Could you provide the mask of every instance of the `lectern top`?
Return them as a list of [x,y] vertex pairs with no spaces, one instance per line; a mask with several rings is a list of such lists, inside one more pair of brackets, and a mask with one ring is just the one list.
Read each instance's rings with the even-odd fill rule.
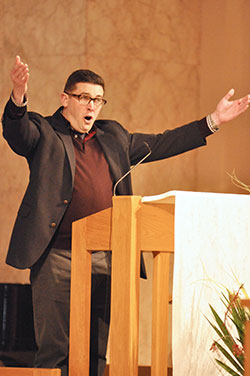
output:
[[142,203],[151,202],[155,202],[164,204],[168,203],[173,204],[175,203],[175,199],[176,193],[179,191],[170,191],[157,195],[149,196],[145,196],[141,198]]
[[218,198],[223,199],[221,198],[228,199],[235,199],[240,200],[245,199],[250,199],[250,195],[248,194],[238,194],[224,193],[206,192],[184,191],[173,190],[173,191],[166,192],[158,195],[149,196],[145,196],[141,198],[142,203],[147,203],[168,204],[175,204],[176,202],[176,198],[185,196],[188,198],[190,198],[194,196],[198,197],[207,198],[211,197]]

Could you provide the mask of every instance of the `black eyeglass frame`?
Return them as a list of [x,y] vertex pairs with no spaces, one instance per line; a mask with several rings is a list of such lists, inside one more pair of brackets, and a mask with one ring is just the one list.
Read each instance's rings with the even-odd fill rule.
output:
[[[85,94],[79,94],[69,93],[65,91],[64,93],[70,96],[77,98],[81,106],[80,100],[84,98],[82,97],[88,97],[89,99],[86,104],[82,104],[82,105],[86,105],[93,101],[95,106],[98,107],[106,104],[107,102],[107,100],[106,99],[97,97],[93,98]],[[96,100],[101,101],[101,103],[96,103]]]

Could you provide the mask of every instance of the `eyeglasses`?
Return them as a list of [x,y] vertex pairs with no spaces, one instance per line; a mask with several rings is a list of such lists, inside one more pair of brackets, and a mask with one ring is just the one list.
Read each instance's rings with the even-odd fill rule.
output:
[[72,97],[74,97],[78,100],[80,105],[86,105],[93,101],[95,109],[102,105],[105,105],[107,102],[108,101],[103,98],[99,97],[93,98],[86,94],[74,94],[66,92],[64,92],[68,95]]

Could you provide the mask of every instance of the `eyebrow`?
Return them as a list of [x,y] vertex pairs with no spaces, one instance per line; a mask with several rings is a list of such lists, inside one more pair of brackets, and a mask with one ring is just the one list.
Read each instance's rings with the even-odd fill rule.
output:
[[[87,95],[91,97],[91,94],[87,92],[83,92],[79,94],[76,95]],[[100,95],[97,95],[95,98],[99,97],[101,98],[104,96]]]

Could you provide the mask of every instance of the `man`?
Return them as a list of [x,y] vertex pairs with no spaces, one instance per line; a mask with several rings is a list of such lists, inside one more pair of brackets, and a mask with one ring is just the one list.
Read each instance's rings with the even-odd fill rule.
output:
[[[36,113],[27,113],[27,85],[29,77],[29,67],[17,56],[11,75],[13,91],[3,113],[3,135],[13,150],[27,159],[30,170],[30,181],[17,216],[10,243],[7,259],[8,264],[21,269],[30,267],[34,314],[34,323],[38,350],[35,361],[35,367],[53,368],[61,367],[63,376],[67,376],[68,350],[71,228],[72,221],[112,206],[113,186],[127,171],[147,154],[146,141],[153,153],[144,162],[167,158],[206,144],[206,137],[216,131],[219,125],[234,118],[247,109],[250,99],[248,95],[236,101],[228,101],[235,91],[230,90],[217,106],[215,111],[206,118],[158,135],[151,134],[129,133],[117,122],[109,120],[96,120],[104,103],[104,80],[92,71],[80,70],[73,72],[68,79],[61,97],[62,106],[53,115],[46,118]],[[105,252],[92,254],[92,287],[90,376],[101,376],[104,372],[109,323],[110,277],[110,256]],[[132,195],[131,179],[128,175],[117,186],[117,195]],[[145,277],[144,263],[142,258],[141,276]]]

